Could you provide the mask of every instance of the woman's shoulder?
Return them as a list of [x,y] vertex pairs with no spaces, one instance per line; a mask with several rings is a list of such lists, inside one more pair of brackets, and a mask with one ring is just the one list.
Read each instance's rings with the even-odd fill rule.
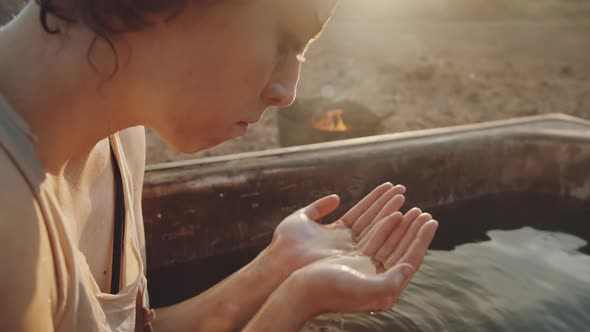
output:
[[[48,326],[52,321],[55,299],[55,268],[47,232],[33,188],[4,149],[0,149],[0,175],[2,186],[0,190],[0,257],[3,273],[0,273],[0,291],[3,295],[0,299],[0,309],[8,320],[3,322],[3,326],[9,330],[17,330],[26,322],[36,321],[42,326]],[[52,300],[52,306],[47,306],[48,299]]]
[[[23,174],[22,170],[15,164],[10,156],[2,149],[0,149],[0,182],[3,186],[0,190],[0,252],[4,252],[3,248],[9,248],[17,243],[29,244],[38,241],[39,228],[43,223],[42,214],[37,201],[37,196],[35,191],[39,192],[41,184],[32,184]],[[18,242],[13,243],[13,240]]]
[[40,189],[41,183],[31,183],[25,176],[23,172],[17,165],[9,154],[5,150],[0,148],[0,176],[2,187],[0,190],[0,217],[3,219],[0,223],[2,226],[7,213],[18,213],[22,217],[26,215],[33,216],[33,207],[36,201],[35,191]]

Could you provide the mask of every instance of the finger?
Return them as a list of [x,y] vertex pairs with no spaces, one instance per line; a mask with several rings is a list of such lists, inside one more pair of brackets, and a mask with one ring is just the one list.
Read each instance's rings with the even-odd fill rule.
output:
[[345,214],[341,219],[348,227],[351,227],[354,222],[377,200],[385,193],[393,187],[393,186],[389,181],[375,188],[371,193],[366,196],[358,203]]
[[362,280],[350,286],[354,293],[352,300],[367,303],[361,307],[353,311],[371,311],[378,312],[392,309],[394,299],[398,297],[403,290],[403,286],[413,274],[414,270],[410,264],[400,264],[383,274],[371,276],[363,276]]
[[302,211],[308,218],[312,220],[317,221],[332,212],[338,207],[340,203],[340,199],[338,195],[331,195],[322,198],[305,207]]
[[[377,236],[386,235],[378,249],[383,245],[383,243],[387,238],[391,232],[403,218],[403,214],[397,212],[385,217],[380,220],[366,236],[362,238],[358,237],[355,240],[357,250],[363,251],[366,247],[369,242],[373,242],[375,241],[374,237]],[[396,224],[391,225],[392,220]],[[396,219],[399,217],[399,221],[391,219]],[[367,256],[373,256],[372,254]],[[379,232],[380,234],[376,233]],[[385,227],[385,229],[382,228]]]
[[416,272],[419,269],[422,263],[428,249],[433,239],[435,234],[438,227],[438,222],[434,220],[430,220],[420,228],[418,234],[405,254],[401,259],[399,263],[406,263],[412,265],[412,266]]
[[372,258],[382,246],[388,237],[395,228],[403,220],[403,216],[399,211],[382,219],[374,228],[373,232],[371,232],[371,235],[365,237],[358,243],[357,248],[359,248],[362,253]]
[[393,197],[381,210],[379,213],[367,227],[365,227],[356,240],[359,241],[366,237],[370,233],[374,227],[376,223],[377,223],[384,218],[400,210],[405,202],[405,196],[398,194]]
[[409,264],[399,264],[383,274],[383,282],[378,289],[376,286],[374,297],[378,298],[379,294],[384,301],[380,301],[379,306],[372,311],[379,312],[389,310],[393,307],[396,299],[399,298],[405,287],[409,282],[415,272],[414,268]]
[[[418,234],[417,239],[413,242],[412,246],[406,255],[400,260],[406,264],[411,264],[414,268],[414,274],[420,268],[431,242],[435,234],[438,227],[438,222],[434,220],[431,220],[424,225]],[[412,278],[408,278],[404,284],[403,288],[405,288]]]
[[411,264],[402,263],[395,266],[386,272],[385,271],[385,276],[388,281],[393,289],[393,292],[390,293],[390,295],[399,295],[403,289],[400,288],[412,277],[416,270]]
[[422,226],[432,219],[431,215],[427,213],[423,213],[410,225],[407,231],[402,238],[396,247],[387,259],[383,263],[386,268],[390,267],[395,265],[406,252],[416,237],[418,233]]
[[409,227],[415,219],[419,217],[422,212],[419,208],[413,208],[404,215],[403,219],[399,225],[389,236],[383,245],[378,251],[374,258],[381,262],[385,262],[391,254],[398,244]]
[[360,234],[375,218],[384,207],[390,200],[401,192],[406,189],[402,186],[397,186],[392,188],[385,193],[370,206],[353,224],[351,228],[355,234]]
[[[398,272],[400,268],[408,269],[402,272],[403,282],[402,280],[401,284],[397,283],[394,292],[392,295],[391,302],[388,307],[385,308],[385,310],[391,310],[398,300],[415,274],[417,270],[413,268],[410,264],[402,263],[395,266],[388,271],[387,274],[392,273],[395,275],[395,273],[400,273]],[[398,275],[397,282],[399,282],[399,277]]]

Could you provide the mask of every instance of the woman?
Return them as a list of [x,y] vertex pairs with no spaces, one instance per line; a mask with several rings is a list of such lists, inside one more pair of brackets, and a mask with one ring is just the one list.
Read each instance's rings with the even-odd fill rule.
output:
[[4,187],[0,194],[0,260],[5,264],[0,279],[0,307],[3,327],[8,331],[120,331],[148,330],[165,331],[297,331],[313,316],[323,312],[380,311],[391,307],[420,265],[438,225],[431,216],[414,208],[404,215],[397,212],[403,203],[404,188],[387,183],[377,188],[334,224],[323,226],[313,222],[333,211],[340,204],[337,196],[324,197],[290,216],[277,227],[272,242],[254,261],[212,289],[183,303],[154,311],[149,309],[146,290],[143,224],[141,216],[141,195],[145,157],[144,126],[151,128],[178,150],[191,153],[244,134],[269,106],[288,106],[294,99],[303,53],[309,42],[319,35],[336,5],[336,0],[158,0],[144,1],[44,0],[28,3],[19,15],[0,32],[0,175]]

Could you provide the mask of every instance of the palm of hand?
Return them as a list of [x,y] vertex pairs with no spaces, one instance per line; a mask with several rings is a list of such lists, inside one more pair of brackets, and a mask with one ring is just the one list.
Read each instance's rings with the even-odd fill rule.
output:
[[318,256],[315,260],[330,256],[332,253],[336,255],[353,251],[355,246],[354,239],[354,233],[344,223],[337,221],[329,225],[322,225],[310,220],[302,213],[297,213],[286,219],[277,229],[275,237],[293,250],[297,251],[299,255],[314,256]]
[[347,255],[333,256],[316,262],[303,269],[301,274],[305,281],[308,291],[316,296],[320,311],[356,312],[361,311],[381,311],[390,309],[409,282],[414,272],[418,270],[439,224],[429,214],[423,213],[418,209],[412,209],[405,216],[401,217],[397,214],[378,223],[372,232],[360,243],[356,253]]
[[361,243],[370,236],[380,220],[400,209],[405,200],[402,194],[406,191],[403,186],[394,186],[388,183],[378,187],[361,201],[341,218],[328,226],[315,222],[337,208],[340,199],[336,196],[329,196],[319,200],[307,207],[296,212],[284,220],[276,229],[273,241],[280,249],[282,253],[288,255],[289,262],[293,264],[293,269],[297,269],[323,258],[355,252],[357,247],[357,243]]

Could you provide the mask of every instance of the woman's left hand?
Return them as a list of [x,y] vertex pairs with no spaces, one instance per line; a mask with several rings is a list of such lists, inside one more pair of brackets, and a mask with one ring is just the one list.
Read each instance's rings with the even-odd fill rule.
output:
[[275,231],[269,250],[270,254],[278,258],[288,270],[288,274],[315,261],[328,257],[355,252],[358,243],[365,244],[370,235],[376,230],[377,224],[385,218],[390,217],[397,212],[405,202],[405,189],[402,185],[394,186],[389,182],[377,187],[344,215],[333,223],[326,225],[319,224],[317,220],[321,219],[336,209],[340,202],[339,196],[333,195],[325,197],[294,213],[281,222]]

